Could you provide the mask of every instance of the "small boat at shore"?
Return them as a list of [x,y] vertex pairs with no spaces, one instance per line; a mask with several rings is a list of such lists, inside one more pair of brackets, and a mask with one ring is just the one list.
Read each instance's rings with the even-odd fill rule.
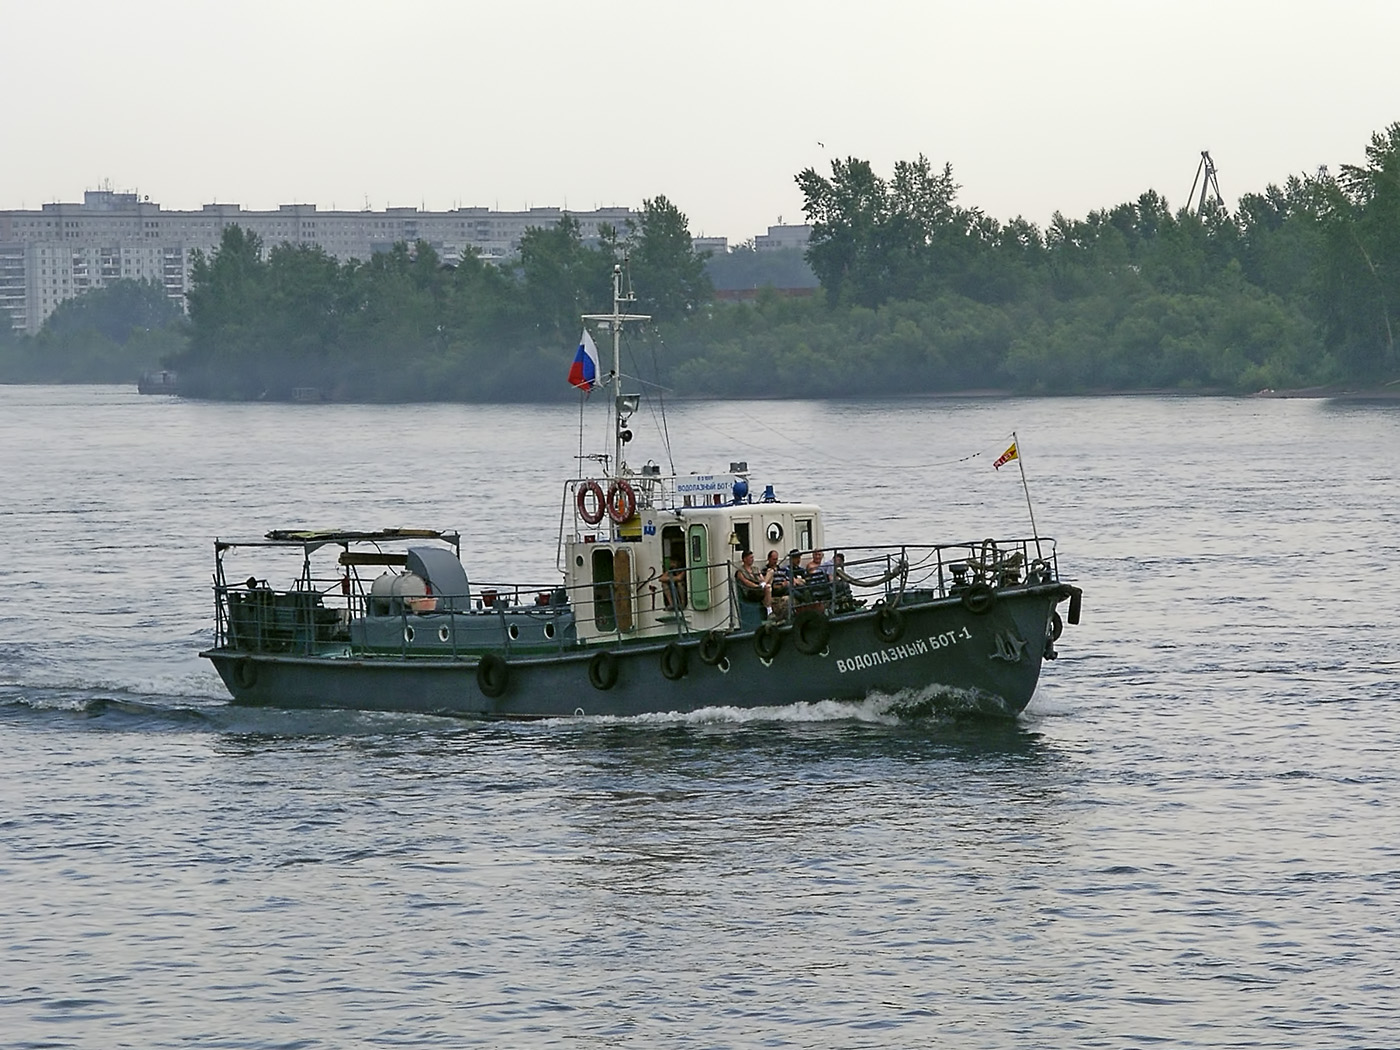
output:
[[[1061,579],[1055,542],[1046,536],[870,546],[828,535],[817,503],[779,500],[771,484],[758,489],[746,462],[712,475],[665,473],[654,462],[631,468],[624,455],[641,395],[621,391],[619,342],[625,323],[648,319],[632,313],[617,271],[611,313],[584,317],[612,337],[611,452],[579,458],[602,469],[564,482],[554,572],[539,582],[482,582],[469,579],[458,533],[441,529],[279,530],[250,541],[215,540],[215,638],[208,657],[238,704],[300,708],[353,709],[512,719],[678,712],[902,695],[934,709],[1014,716],[1031,700],[1045,659],[1054,659],[1063,624],[1079,622],[1081,590]],[[586,328],[575,385],[594,385],[599,364]],[[739,571],[748,552],[780,564],[757,585]],[[292,560],[289,584],[274,587],[265,567],[272,556]]]
[[138,379],[138,394],[155,395],[160,394],[174,395],[179,393],[178,377],[175,372],[167,370],[144,372]]

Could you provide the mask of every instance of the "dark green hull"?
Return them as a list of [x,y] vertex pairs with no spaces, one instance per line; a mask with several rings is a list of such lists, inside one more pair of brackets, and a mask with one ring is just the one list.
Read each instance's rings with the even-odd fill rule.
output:
[[956,596],[900,606],[897,611],[876,607],[792,625],[713,636],[564,649],[534,656],[352,655],[345,648],[320,655],[269,653],[221,647],[206,652],[238,704],[298,708],[375,710],[484,718],[530,719],[590,715],[629,716],[724,707],[752,708],[829,700],[858,701],[872,694],[909,695],[912,702],[1010,717],[1018,714],[1032,699],[1042,664],[1060,627],[1055,604],[1071,598],[1070,620],[1077,620],[1078,591],[1060,582],[1001,589],[989,608],[974,610]]

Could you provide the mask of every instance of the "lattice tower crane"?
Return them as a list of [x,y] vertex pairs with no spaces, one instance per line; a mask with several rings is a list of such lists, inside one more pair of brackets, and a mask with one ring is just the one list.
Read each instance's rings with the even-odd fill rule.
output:
[[1188,196],[1188,201],[1196,197],[1197,184],[1200,184],[1200,195],[1197,204],[1197,214],[1202,214],[1209,193],[1213,191],[1216,200],[1224,207],[1224,201],[1218,185],[1215,165],[1208,151],[1202,150],[1201,158],[1191,190]]

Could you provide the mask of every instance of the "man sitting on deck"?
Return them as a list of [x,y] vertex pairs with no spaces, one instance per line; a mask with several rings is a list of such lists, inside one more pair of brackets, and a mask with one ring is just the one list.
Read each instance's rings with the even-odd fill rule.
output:
[[662,587],[664,604],[667,610],[675,611],[685,608],[687,603],[685,571],[682,567],[680,558],[674,556],[669,559],[670,567],[660,575],[659,580]]
[[812,552],[810,560],[804,567],[808,590],[813,601],[825,602],[832,598],[831,565],[824,560],[824,551],[817,549]]
[[835,612],[849,612],[865,604],[864,600],[858,600],[854,598],[850,582],[844,571],[845,561],[845,553],[838,552],[833,555],[831,576],[832,580],[832,597]]
[[793,603],[806,600],[805,593],[807,579],[801,564],[801,552],[795,549],[789,552],[787,563],[778,567],[773,576],[771,587],[774,597],[774,609],[780,617],[785,618]]
[[735,574],[735,579],[741,598],[746,601],[762,603],[766,615],[771,615],[772,607],[771,572],[761,571],[754,565],[754,553],[750,550],[744,550],[742,556],[742,562]]

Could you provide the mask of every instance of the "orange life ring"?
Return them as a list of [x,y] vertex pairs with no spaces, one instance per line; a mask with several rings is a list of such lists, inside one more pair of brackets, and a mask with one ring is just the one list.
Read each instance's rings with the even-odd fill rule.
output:
[[[576,498],[576,505],[579,516],[589,525],[597,525],[603,518],[605,511],[605,504],[603,490],[597,481],[589,479],[578,486]],[[592,495],[591,508],[588,497]]]
[[608,490],[606,507],[608,516],[617,524],[621,524],[632,518],[636,512],[636,496],[634,490],[626,480],[618,479],[612,482]]

